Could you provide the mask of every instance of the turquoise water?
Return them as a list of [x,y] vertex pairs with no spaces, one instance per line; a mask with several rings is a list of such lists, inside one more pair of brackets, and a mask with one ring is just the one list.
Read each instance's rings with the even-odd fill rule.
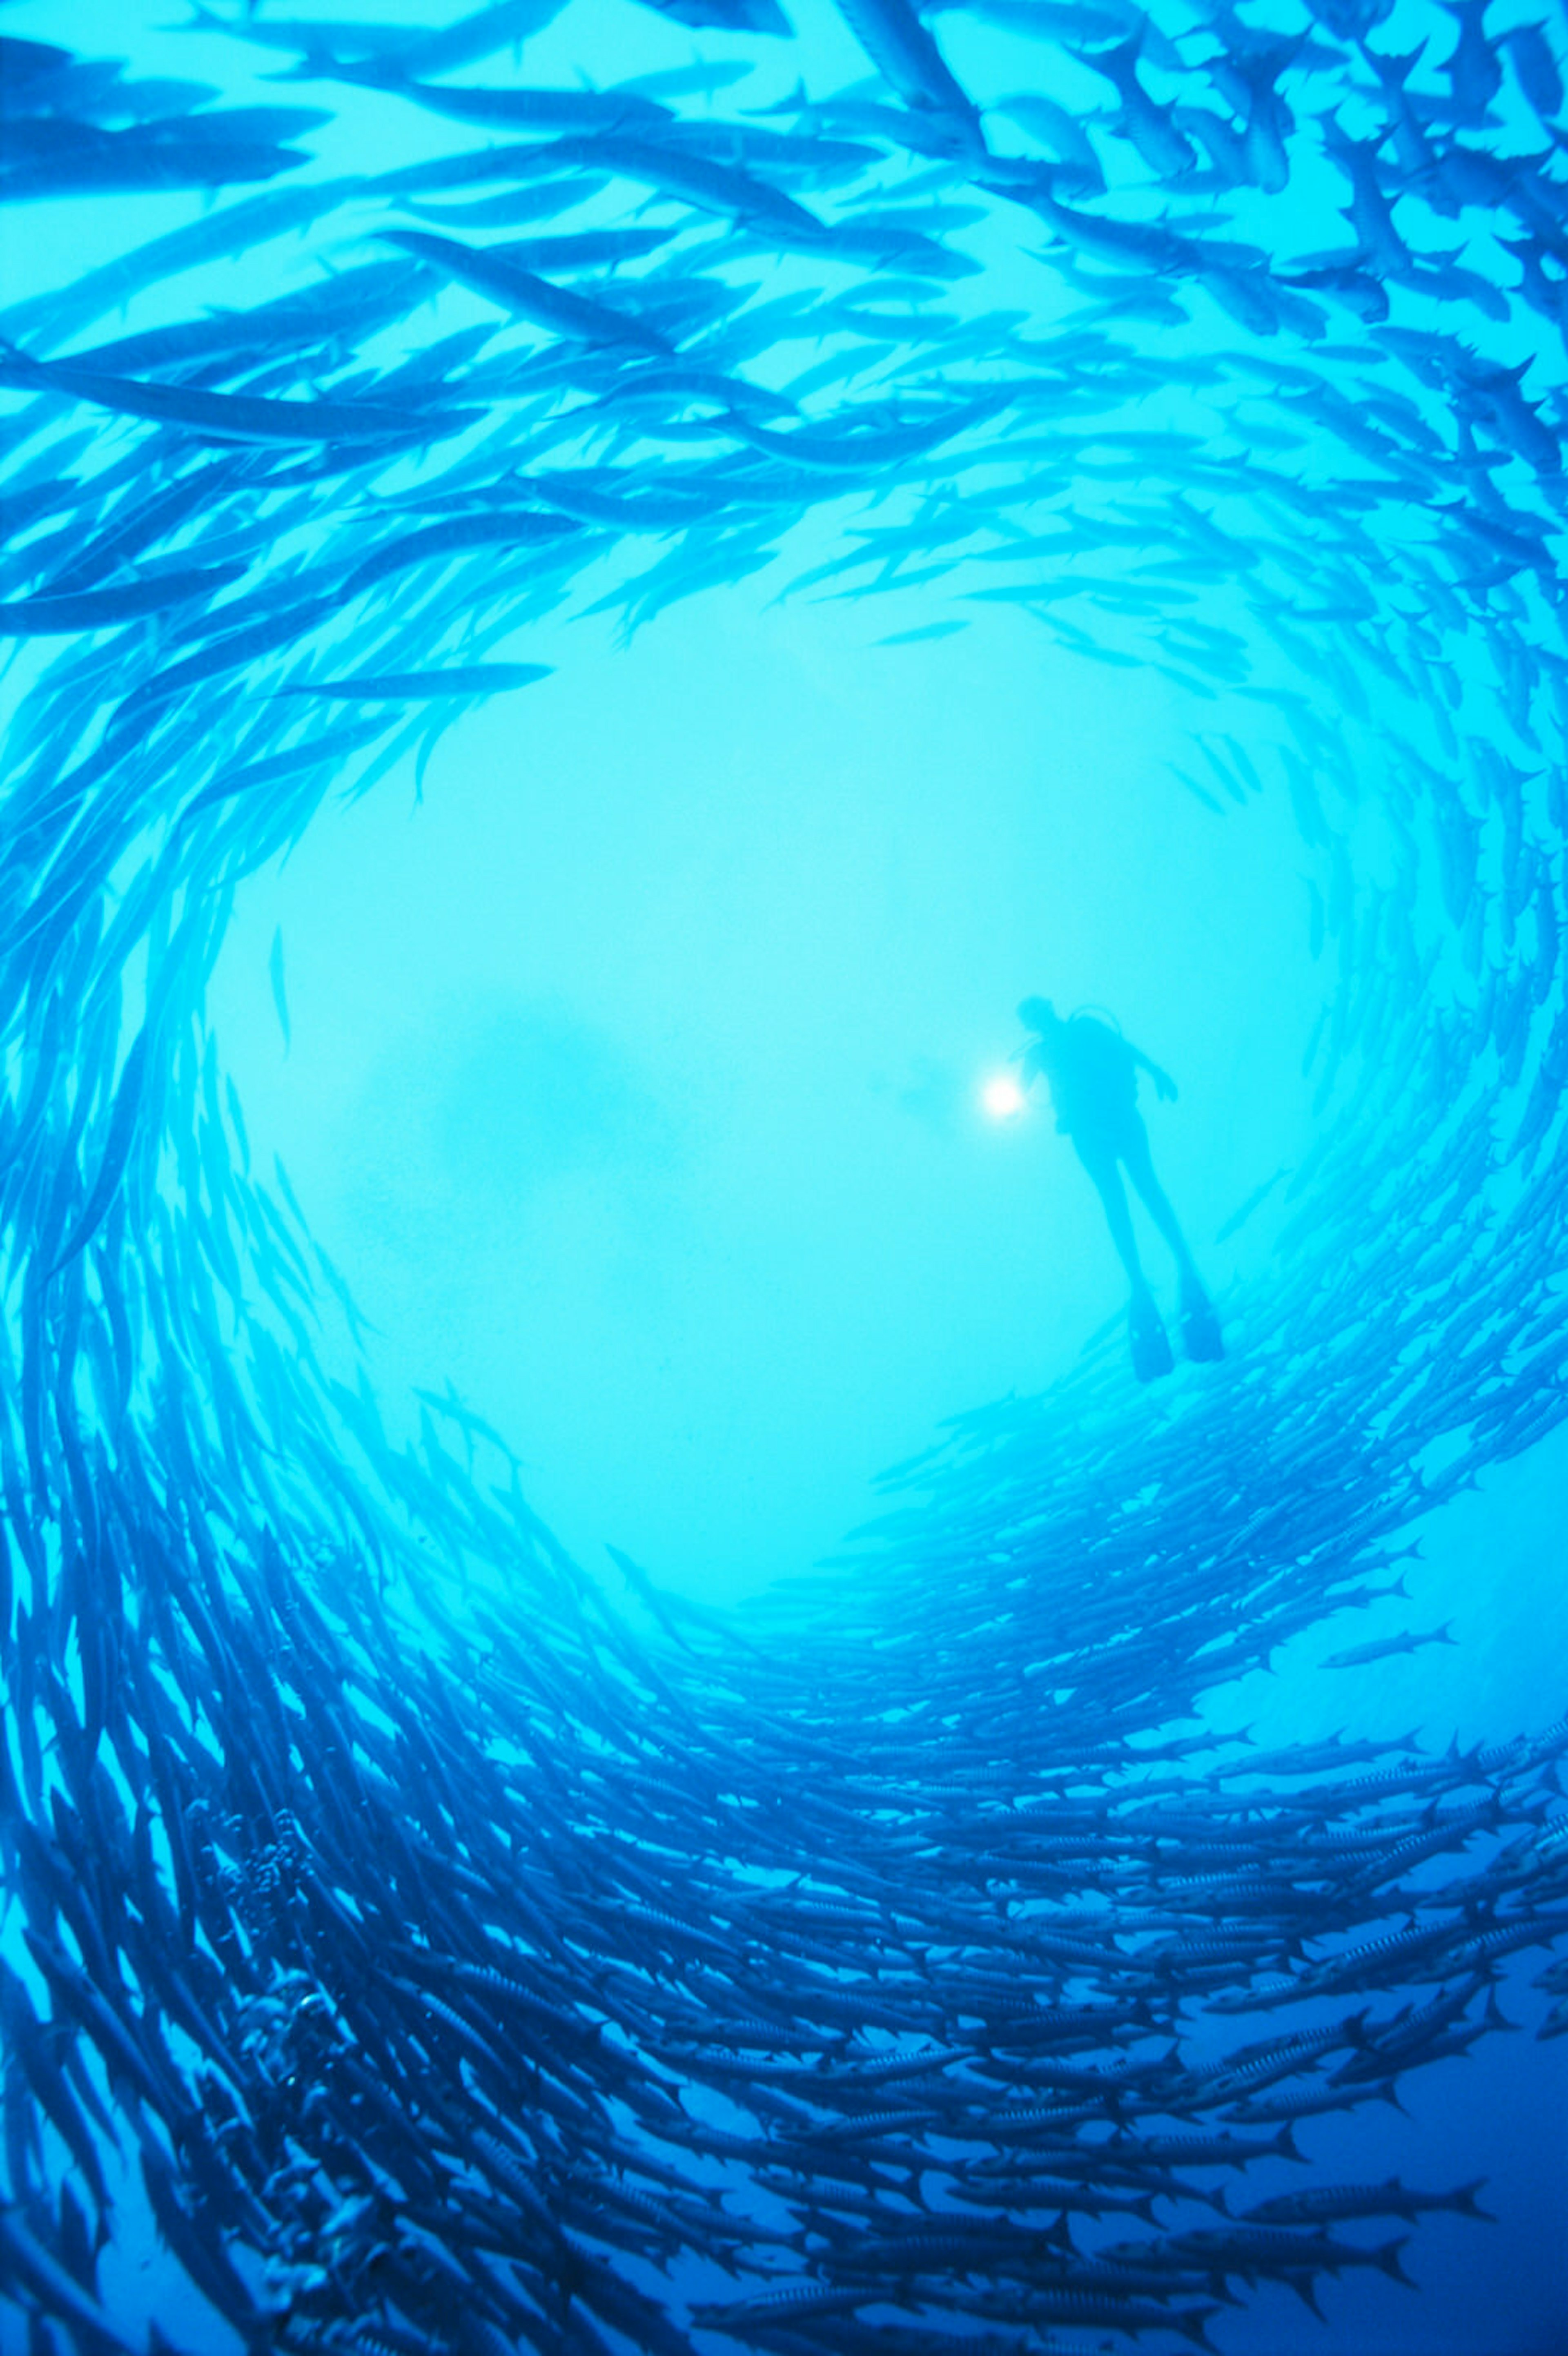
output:
[[[2,2346],[438,2350],[1179,2346],[1534,2356],[1563,2341],[1563,330],[1558,34],[1506,7],[1161,12],[1029,0],[695,25],[634,2],[324,17],[16,1],[5,9],[0,390],[7,646],[0,1219],[5,1226]],[[1136,1214],[1176,1366],[1140,1386],[1101,1205],[1043,1092],[997,1117],[1027,993],[1106,1012],[1180,1087],[1141,1096],[1156,1162],[1220,1314],[1224,1361],[1189,1363],[1170,1256]],[[1169,2137],[1279,2135],[1299,2146],[1235,2168]]]

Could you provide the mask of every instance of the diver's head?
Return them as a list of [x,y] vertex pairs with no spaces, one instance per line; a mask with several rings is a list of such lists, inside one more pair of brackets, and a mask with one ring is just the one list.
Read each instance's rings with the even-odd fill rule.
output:
[[1057,1025],[1058,1019],[1051,1002],[1040,997],[1029,996],[1020,1001],[1017,1009],[1018,1016],[1028,1029],[1042,1034]]

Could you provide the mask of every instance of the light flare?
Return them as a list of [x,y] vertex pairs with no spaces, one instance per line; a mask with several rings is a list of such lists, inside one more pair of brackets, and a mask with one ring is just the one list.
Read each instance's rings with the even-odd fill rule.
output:
[[1016,1078],[1008,1074],[999,1074],[987,1080],[981,1090],[981,1101],[987,1114],[997,1119],[1013,1119],[1024,1110],[1026,1098]]

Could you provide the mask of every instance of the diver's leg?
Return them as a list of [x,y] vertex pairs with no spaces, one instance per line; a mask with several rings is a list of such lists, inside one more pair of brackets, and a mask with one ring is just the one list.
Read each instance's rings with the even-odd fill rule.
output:
[[1126,1273],[1135,1296],[1145,1294],[1150,1290],[1141,1267],[1130,1211],[1115,1150],[1098,1139],[1075,1137],[1073,1141],[1080,1159],[1100,1195],[1115,1248]]
[[1170,1345],[1152,1291],[1142,1269],[1126,1195],[1118,1165],[1116,1146],[1106,1139],[1073,1140],[1084,1166],[1099,1192],[1115,1248],[1130,1281],[1129,1332],[1135,1374],[1140,1382],[1148,1382],[1170,1372],[1173,1364]]
[[1138,1192],[1175,1256],[1180,1277],[1183,1333],[1187,1356],[1197,1362],[1217,1362],[1226,1355],[1220,1326],[1173,1210],[1156,1176],[1142,1119],[1136,1116],[1127,1134],[1120,1141],[1121,1156]]
[[1118,1140],[1121,1160],[1155,1223],[1169,1247],[1177,1263],[1184,1299],[1206,1297],[1200,1275],[1171,1205],[1154,1172],[1146,1128],[1140,1116],[1135,1114],[1124,1136]]

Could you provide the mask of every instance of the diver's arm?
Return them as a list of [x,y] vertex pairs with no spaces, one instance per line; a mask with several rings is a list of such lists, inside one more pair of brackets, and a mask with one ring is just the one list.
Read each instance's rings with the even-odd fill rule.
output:
[[1126,1043],[1129,1054],[1136,1066],[1147,1071],[1154,1081],[1157,1097],[1162,1100],[1175,1101],[1179,1093],[1176,1083],[1163,1068],[1153,1062],[1146,1054]]
[[1052,1109],[1057,1134],[1066,1133],[1056,1101],[1055,1090],[1051,1086],[1049,1067],[1041,1058],[1037,1041],[1021,1052],[1020,1062],[1022,1092],[1026,1098],[1031,1095],[1037,1083],[1044,1078]]

